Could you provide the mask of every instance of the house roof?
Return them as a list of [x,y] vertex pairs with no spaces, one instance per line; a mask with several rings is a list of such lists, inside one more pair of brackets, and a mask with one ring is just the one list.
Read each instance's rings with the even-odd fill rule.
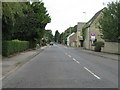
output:
[[95,20],[103,10],[104,8],[103,9],[99,11],[92,17],[90,21],[87,22],[86,27],[86,28],[90,27],[90,26]]
[[67,37],[68,38],[75,34],[74,32]]

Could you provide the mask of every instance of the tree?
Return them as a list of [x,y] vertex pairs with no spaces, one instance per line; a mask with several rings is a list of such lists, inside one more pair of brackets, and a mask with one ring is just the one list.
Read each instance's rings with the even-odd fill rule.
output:
[[45,30],[45,32],[44,37],[48,44],[49,43],[53,41],[53,37],[52,30]]
[[[67,37],[74,32],[77,32],[77,25],[73,26],[75,27],[70,27],[68,28],[64,31],[62,36],[63,40],[61,40],[61,43],[67,44]],[[61,39],[61,36],[60,37]]]
[[119,25],[120,27],[120,20],[117,18],[120,17],[120,2],[114,2],[110,3],[106,6],[108,7],[103,10],[103,14],[101,18],[99,20],[99,29],[100,27],[102,34],[103,32],[103,37],[105,40],[116,41],[118,40],[118,37],[120,37],[120,32],[118,28]]
[[56,30],[54,38],[54,41],[58,43],[60,35],[59,31],[57,30]]
[[20,3],[16,2],[5,2],[1,5],[3,5],[2,23],[3,23],[2,31],[3,29],[3,40],[14,40],[12,39],[26,40],[30,42],[30,47],[35,47],[36,45],[36,43],[40,43],[40,40],[43,38],[45,30],[45,26],[51,21],[51,19],[48,13],[47,12],[46,7],[45,9],[44,4],[41,0],[40,2],[35,2],[31,4],[28,2],[21,2],[23,3],[19,2]]
[[24,14],[22,10],[24,7],[25,9],[25,4],[24,3],[14,2],[15,3],[11,2],[3,2],[2,5],[2,37],[3,35],[2,39],[5,40],[11,40],[14,32],[13,27],[15,26],[16,20],[16,16],[24,16]]
[[59,39],[59,43],[64,43],[64,35],[63,31],[60,35]]

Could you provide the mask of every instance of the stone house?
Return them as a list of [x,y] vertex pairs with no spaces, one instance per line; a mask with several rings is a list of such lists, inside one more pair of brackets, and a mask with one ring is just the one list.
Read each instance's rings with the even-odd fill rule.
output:
[[82,27],[83,27],[85,23],[83,22],[78,22],[77,27],[77,32],[75,33],[70,34],[67,38],[67,46],[78,47],[83,47],[83,40],[82,31]]
[[[99,11],[91,18],[90,22],[89,20],[85,26],[84,34],[85,34],[84,44],[84,48],[94,50],[94,46],[91,46],[97,41],[103,41],[104,43],[104,40],[100,37],[102,37],[102,33],[100,31],[98,27],[98,21],[102,14],[102,11],[103,9]],[[94,33],[95,35],[95,39],[93,42],[91,39],[91,34]]]
[[78,22],[77,27],[77,47],[83,47],[83,40],[82,31],[82,27],[83,27],[85,23],[83,22]]
[[75,34],[74,32],[68,36],[67,39],[67,46],[70,46],[70,37]]
[[[85,27],[84,32],[84,41],[83,45],[85,49],[95,50],[93,49],[95,48],[94,43],[97,41],[103,41],[104,43],[104,48],[103,46],[101,51],[104,52],[113,53],[117,53],[118,54],[119,53],[120,55],[120,52],[118,52],[118,45],[120,45],[116,42],[107,42],[102,38],[103,34],[101,33],[99,27],[98,29],[99,22],[98,21],[102,15],[103,13],[101,12],[105,9],[103,9],[99,11],[86,23],[88,24],[85,24],[84,29]],[[94,39],[96,40],[93,40],[95,41],[91,40],[91,34],[95,34],[95,38]]]
[[72,34],[67,37],[67,38],[69,41],[69,46],[73,47],[77,47],[77,33],[72,33]]

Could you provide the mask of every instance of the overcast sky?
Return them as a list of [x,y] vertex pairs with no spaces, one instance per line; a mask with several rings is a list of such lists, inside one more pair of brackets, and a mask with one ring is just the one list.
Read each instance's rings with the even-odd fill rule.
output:
[[77,25],[78,22],[86,22],[92,18],[94,14],[100,10],[107,5],[108,2],[114,1],[116,0],[42,0],[44,3],[46,8],[47,8],[49,15],[50,13],[51,19],[51,23],[47,24],[46,29],[51,29],[53,31],[53,35],[57,29],[60,33],[65,31],[65,30],[71,26]]

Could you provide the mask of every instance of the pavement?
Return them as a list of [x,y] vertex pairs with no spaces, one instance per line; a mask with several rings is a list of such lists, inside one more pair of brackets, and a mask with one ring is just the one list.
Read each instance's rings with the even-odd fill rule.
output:
[[1,75],[3,76],[0,76],[0,80],[3,79],[13,72],[18,68],[24,64],[37,55],[44,50],[45,47],[46,49],[46,46],[33,50],[30,50],[18,53],[14,55],[12,55],[8,57],[3,57],[2,60],[2,65],[1,63],[2,67],[2,74],[0,74]]
[[12,73],[7,77],[3,79],[3,88],[117,88],[118,86],[118,62],[119,61],[107,58],[106,58],[96,55],[84,52],[81,50],[76,49],[68,47],[61,45],[56,45],[52,46],[47,46],[41,53],[37,55],[28,62],[23,65],[22,67],[17,69],[16,71]]
[[120,57],[120,55],[111,53],[101,52],[96,52],[92,50],[88,50],[83,48],[78,47],[80,48],[73,48],[76,50],[80,50],[78,51],[83,52],[95,55],[100,56],[106,58],[112,59],[113,60],[117,60],[118,62],[119,58],[117,57]]

